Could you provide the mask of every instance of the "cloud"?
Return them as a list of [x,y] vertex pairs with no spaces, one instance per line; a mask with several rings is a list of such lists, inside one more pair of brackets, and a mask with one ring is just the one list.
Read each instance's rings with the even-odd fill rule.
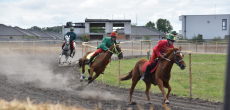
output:
[[[21,0],[23,1],[0,2],[0,10],[4,10],[0,12],[0,22],[7,25],[18,26],[24,28],[28,28],[32,26],[47,27],[55,26],[59,23],[64,24],[69,21],[76,22],[84,22],[85,18],[93,19],[97,18],[106,19],[123,19],[131,19],[132,23],[136,23],[136,14],[137,16],[137,24],[141,26],[145,25],[149,21],[156,22],[158,18],[168,19],[171,23],[176,31],[181,30],[181,21],[179,21],[179,16],[184,15],[191,15],[214,14],[228,14],[230,13],[230,9],[228,0],[221,0],[217,1],[211,0],[166,0],[162,1],[158,0],[136,0],[128,1],[118,0],[114,1],[102,0],[56,0]],[[214,7],[216,3],[216,8]]]

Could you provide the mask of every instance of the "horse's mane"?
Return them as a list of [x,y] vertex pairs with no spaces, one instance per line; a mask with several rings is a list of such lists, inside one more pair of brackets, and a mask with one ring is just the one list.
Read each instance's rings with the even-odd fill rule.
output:
[[167,51],[167,53],[163,56],[167,58],[168,56],[169,58],[169,56],[173,51],[180,50],[177,48],[168,48]]

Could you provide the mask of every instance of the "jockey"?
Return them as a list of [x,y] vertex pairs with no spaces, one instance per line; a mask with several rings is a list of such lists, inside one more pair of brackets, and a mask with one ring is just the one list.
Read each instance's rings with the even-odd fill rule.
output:
[[115,32],[111,32],[111,37],[104,37],[101,44],[97,47],[98,51],[97,49],[96,51],[91,57],[89,61],[88,62],[90,67],[92,65],[92,61],[95,56],[102,52],[104,53],[105,52],[116,42],[116,39],[118,34]]
[[[70,50],[71,48],[70,57],[72,53],[74,48],[76,48],[74,46],[74,42],[75,42],[77,38],[76,33],[72,32],[74,31],[74,27],[70,27],[70,32],[67,32],[66,35],[70,36]],[[64,44],[67,42],[64,42],[62,46],[62,50],[64,46]],[[65,36],[64,39],[65,41]]]
[[169,33],[167,40],[162,40],[158,42],[158,46],[157,44],[153,49],[153,52],[151,58],[149,62],[149,65],[147,65],[144,75],[140,78],[144,81],[145,80],[145,76],[150,72],[152,68],[154,68],[153,66],[151,69],[152,64],[155,63],[156,63],[155,60],[157,58],[160,56],[162,58],[164,58],[163,54],[166,53],[167,53],[167,49],[170,48],[174,48],[174,47],[173,43],[175,42],[176,34],[175,32],[170,32],[172,33]]

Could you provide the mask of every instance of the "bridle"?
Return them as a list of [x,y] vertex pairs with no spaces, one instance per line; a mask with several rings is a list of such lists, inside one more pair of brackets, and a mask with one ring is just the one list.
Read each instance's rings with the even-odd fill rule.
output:
[[[180,52],[181,54],[181,51],[174,51],[174,54],[175,62],[172,63],[176,63],[179,67],[181,65],[178,63],[185,60],[182,59],[178,61],[176,57],[176,53]],[[167,78],[170,74],[166,75],[163,71],[160,64],[161,60],[159,63],[159,64],[161,71],[164,75],[165,77],[166,80]],[[163,59],[170,61],[171,63],[172,61],[170,59],[166,58]]]
[[[114,47],[111,52],[111,50],[107,50],[113,54],[117,55],[118,58],[119,54],[121,54],[121,53],[120,51],[119,53],[116,47],[117,45],[119,45],[114,43]],[[112,51],[115,50],[115,52]]]
[[[176,55],[176,53],[181,53],[181,51],[174,51],[174,54],[175,62],[172,62],[178,65],[179,67],[180,65],[178,64],[182,61],[185,61],[182,59],[178,61]],[[166,58],[163,59],[170,61],[171,63],[172,61],[170,59]]]

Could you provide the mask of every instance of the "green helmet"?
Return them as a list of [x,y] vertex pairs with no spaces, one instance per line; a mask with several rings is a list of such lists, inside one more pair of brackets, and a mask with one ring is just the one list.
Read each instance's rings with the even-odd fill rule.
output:
[[70,27],[70,31],[75,29],[74,28],[74,27]]
[[170,32],[167,38],[168,40],[175,41],[176,39],[176,32]]

